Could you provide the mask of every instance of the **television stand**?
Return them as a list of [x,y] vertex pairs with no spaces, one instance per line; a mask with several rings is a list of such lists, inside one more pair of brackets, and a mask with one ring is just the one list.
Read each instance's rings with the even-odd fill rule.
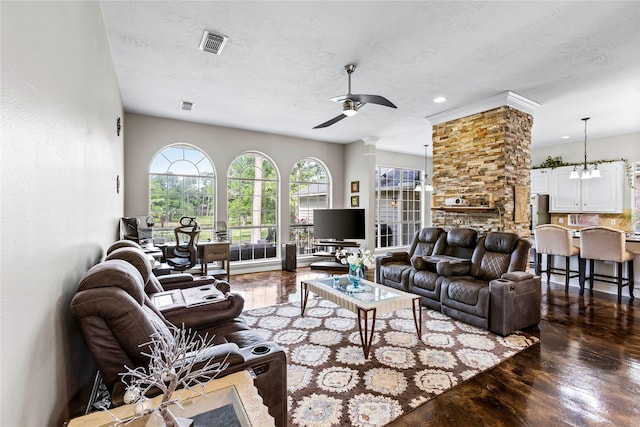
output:
[[329,240],[321,240],[316,244],[316,248],[321,248],[325,250],[313,252],[313,255],[319,257],[333,258],[333,261],[319,261],[313,262],[309,265],[311,269],[338,271],[348,271],[349,267],[348,264],[343,264],[335,260],[336,251],[340,248],[358,248],[360,243],[347,241]]

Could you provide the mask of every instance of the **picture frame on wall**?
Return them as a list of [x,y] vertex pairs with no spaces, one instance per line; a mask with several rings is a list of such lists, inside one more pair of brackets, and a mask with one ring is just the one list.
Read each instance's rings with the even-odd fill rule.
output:
[[354,193],[358,193],[359,191],[359,181],[352,181],[351,184],[351,192]]
[[351,196],[351,207],[359,207],[359,196]]

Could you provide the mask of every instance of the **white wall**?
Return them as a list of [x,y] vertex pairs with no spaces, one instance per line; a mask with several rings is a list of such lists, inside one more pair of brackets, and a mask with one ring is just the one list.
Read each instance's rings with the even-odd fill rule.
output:
[[123,172],[123,140],[116,136],[116,118],[124,114],[99,4],[95,2],[4,2],[0,3],[2,91],[0,242],[1,389],[0,424],[4,426],[60,426],[68,416],[70,402],[79,400],[95,374],[90,355],[69,310],[69,302],[83,273],[101,258],[104,248],[115,239],[117,222],[123,211],[123,194],[116,194],[116,175]]
[[[594,139],[588,138],[587,143],[587,161],[606,160],[615,160],[624,158],[632,162],[640,161],[640,133],[634,133],[599,139]],[[561,156],[563,160],[568,163],[578,163],[584,161],[584,140],[568,143],[560,143],[556,145],[549,145],[531,148],[531,154],[532,166],[537,166],[544,162],[548,156],[554,157]]]
[[187,143],[197,146],[211,157],[216,171],[216,208],[218,218],[225,219],[227,214],[226,195],[226,176],[228,167],[236,157],[249,150],[257,150],[267,155],[276,165],[280,174],[282,192],[280,196],[281,241],[286,241],[289,235],[287,226],[289,173],[296,162],[305,157],[314,157],[327,165],[333,185],[332,208],[350,207],[350,181],[360,181],[360,206],[367,209],[367,236],[373,236],[365,243],[369,249],[374,247],[373,210],[374,169],[377,161],[388,166],[399,166],[420,169],[424,166],[423,157],[382,151],[376,152],[375,145],[359,141],[344,145],[249,131],[127,113],[124,124],[126,130],[125,145],[125,175],[123,183],[125,194],[125,216],[148,215],[148,171],[151,160],[165,146],[177,143]]
[[226,177],[228,169],[233,160],[246,151],[259,151],[267,155],[274,163],[279,171],[281,186],[279,215],[283,226],[280,230],[281,242],[287,242],[289,237],[288,220],[289,204],[288,199],[289,177],[291,170],[297,161],[309,157],[317,159],[324,163],[328,170],[333,183],[332,208],[342,208],[344,197],[344,165],[345,145],[328,143],[270,134],[194,123],[126,113],[124,125],[126,130],[125,145],[125,175],[124,180],[125,202],[125,216],[147,215],[149,203],[148,174],[150,164],[153,158],[162,148],[175,143],[186,143],[196,146],[209,155],[214,165],[216,176],[216,209],[218,219],[225,220],[227,216],[226,189]]

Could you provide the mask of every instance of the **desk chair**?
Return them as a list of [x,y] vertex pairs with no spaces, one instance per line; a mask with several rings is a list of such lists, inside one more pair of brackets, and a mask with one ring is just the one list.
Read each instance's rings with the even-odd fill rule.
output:
[[167,259],[167,263],[173,267],[176,271],[184,271],[194,266],[197,262],[197,245],[200,232],[200,228],[195,217],[191,217],[183,216],[180,220],[180,225],[174,229],[174,233],[176,240],[176,245],[173,251],[175,255],[171,258]]
[[[622,289],[625,285],[629,287],[629,292],[630,300],[634,299],[633,291],[634,287],[633,261],[635,254],[626,250],[625,236],[623,231],[605,227],[591,227],[580,230],[580,256],[579,260],[580,282],[580,295],[584,295],[584,286],[586,279],[589,279],[590,289],[593,290],[593,280],[597,280],[610,283],[617,284],[618,288],[618,303],[621,304]],[[615,276],[601,274],[595,273],[594,264],[594,260],[616,262]],[[626,262],[627,266],[627,277],[623,277],[623,267]],[[589,277],[586,273],[586,261],[589,260]]]
[[[552,224],[547,224],[535,227],[535,242],[536,256],[535,271],[536,275],[540,275],[542,264],[542,255],[546,254],[546,267],[547,283],[549,283],[551,273],[563,274],[565,277],[565,292],[568,292],[570,278],[579,277],[579,270],[570,270],[570,262],[571,256],[580,256],[580,248],[572,245],[572,231],[568,228]],[[553,260],[555,256],[562,256],[565,260],[564,268],[553,267]],[[572,276],[571,273],[577,273]]]

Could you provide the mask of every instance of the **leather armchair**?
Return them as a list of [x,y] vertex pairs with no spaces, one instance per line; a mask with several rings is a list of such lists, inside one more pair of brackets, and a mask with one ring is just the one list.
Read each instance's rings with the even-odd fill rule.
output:
[[441,311],[449,316],[502,335],[507,335],[515,330],[537,324],[540,319],[541,290],[539,277],[525,271],[528,265],[528,255],[531,244],[529,240],[520,238],[516,233],[493,232],[479,239],[468,266],[456,271],[456,275],[444,277],[441,284]]
[[376,263],[375,282],[404,291],[408,291],[409,285],[409,276],[412,266],[412,262],[419,262],[419,259],[423,256],[443,253],[445,249],[446,239],[446,233],[444,229],[436,227],[427,227],[414,234],[410,248],[408,252],[390,252],[384,256],[380,256],[376,258]]
[[[209,280],[201,281],[196,279],[186,282],[174,282],[169,285],[184,285],[184,288],[176,288],[169,290],[164,290],[159,280],[154,276],[148,259],[143,252],[135,248],[120,248],[111,253],[105,260],[123,260],[134,266],[142,277],[145,291],[156,308],[161,311],[166,319],[177,326],[183,325],[188,328],[198,330],[222,323],[240,315],[244,306],[244,299],[238,294],[230,293],[229,283],[211,278],[213,282]],[[162,277],[172,277],[172,275]]]
[[[477,234],[476,230],[465,228],[456,228],[446,232],[446,247],[441,255],[433,255],[413,258],[412,262],[413,268],[409,270],[408,291],[421,296],[422,304],[439,312],[441,308],[440,296],[441,284],[445,277],[451,270],[451,266],[464,266],[468,264],[476,244]],[[445,264],[449,267],[445,270],[441,264]]]
[[[153,333],[169,334],[168,321],[152,303],[143,289],[144,279],[138,270],[131,264],[123,260],[113,259],[103,262],[93,267],[84,275],[70,304],[70,308],[77,320],[82,333],[101,373],[104,382],[111,392],[112,403],[117,406],[123,403],[124,388],[118,375],[124,372],[124,366],[131,368],[149,368],[148,350],[145,346]],[[286,373],[286,357],[284,351],[275,343],[266,341],[248,327],[244,319],[237,317],[220,324],[200,329],[197,334],[214,338],[214,346],[211,350],[211,357],[214,361],[228,356],[229,367],[223,372],[222,376],[250,368],[256,375],[255,384],[277,425],[285,427],[287,418]]]
[[228,282],[217,279],[211,276],[200,276],[196,277],[189,273],[178,273],[157,277],[153,272],[149,258],[138,245],[134,246],[129,245],[124,241],[117,241],[107,251],[107,255],[105,260],[114,259],[121,259],[130,263],[136,267],[146,280],[144,287],[145,291],[148,295],[171,290],[198,287],[208,285],[212,285],[222,292],[226,293],[230,291],[230,286]]

